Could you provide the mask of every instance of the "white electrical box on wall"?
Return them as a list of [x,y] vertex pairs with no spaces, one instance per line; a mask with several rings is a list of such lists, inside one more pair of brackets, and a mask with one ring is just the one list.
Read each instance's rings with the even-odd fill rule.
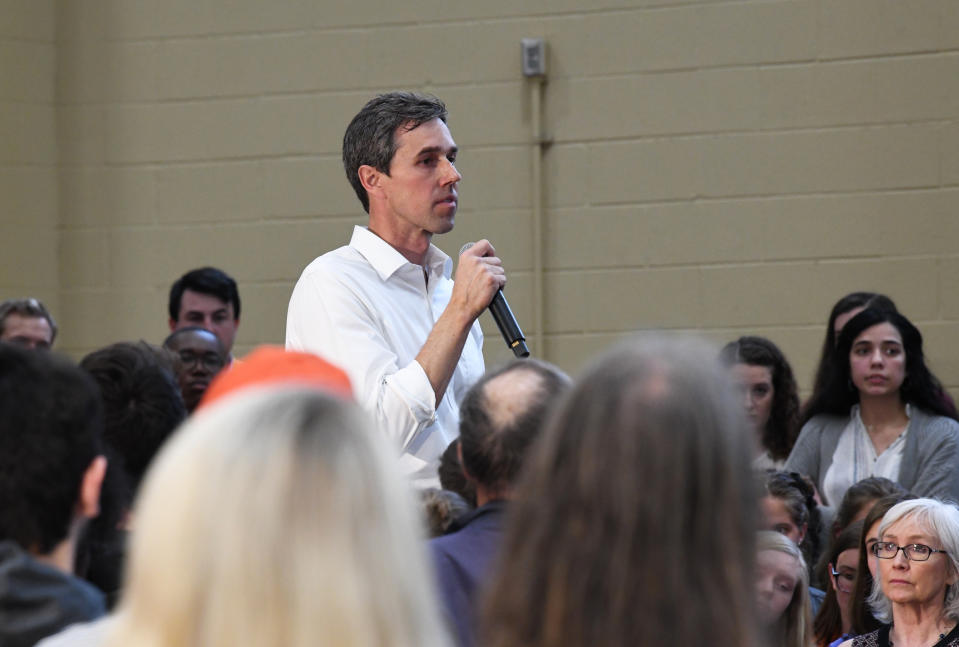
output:
[[546,44],[544,39],[528,38],[521,39],[521,61],[523,75],[529,77],[544,76],[546,73]]

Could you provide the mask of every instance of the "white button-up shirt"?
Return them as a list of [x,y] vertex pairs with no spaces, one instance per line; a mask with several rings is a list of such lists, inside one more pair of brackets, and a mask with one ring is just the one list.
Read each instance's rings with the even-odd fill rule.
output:
[[420,488],[438,485],[436,470],[441,453],[458,434],[459,403],[468,388],[483,375],[482,334],[478,321],[474,323],[443,399],[436,405],[434,391],[424,370],[415,359],[435,324],[449,302],[453,288],[451,258],[431,244],[424,263],[429,280],[424,277],[424,268],[413,264],[382,239],[363,227],[355,227],[349,245],[322,255],[304,269],[291,295],[287,317],[286,348],[314,353],[343,368],[350,377],[357,401],[372,415],[379,428],[393,440],[398,451],[402,452],[401,465]]

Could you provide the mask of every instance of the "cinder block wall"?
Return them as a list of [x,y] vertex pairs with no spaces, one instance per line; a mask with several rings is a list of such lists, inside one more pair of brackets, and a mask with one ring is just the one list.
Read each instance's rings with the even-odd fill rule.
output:
[[[829,306],[848,290],[885,291],[923,328],[933,366],[955,393],[959,383],[959,213],[959,4],[951,0],[782,0],[694,2],[651,0],[323,3],[312,0],[201,2],[190,0],[24,2],[4,10],[26,17],[1,46],[26,38],[50,45],[50,22],[56,22],[56,69],[30,55],[31,75],[2,56],[0,69],[23,81],[3,88],[0,128],[27,139],[1,153],[6,164],[39,183],[59,147],[60,180],[41,193],[59,195],[59,208],[45,207],[47,241],[34,228],[12,231],[7,250],[43,249],[56,267],[64,348],[77,354],[118,339],[160,340],[165,332],[167,287],[183,270],[203,264],[219,265],[240,279],[244,313],[238,339],[240,352],[262,342],[282,343],[287,297],[299,272],[313,257],[346,242],[352,225],[365,219],[339,167],[339,143],[348,120],[368,97],[379,91],[402,87],[434,92],[448,101],[464,179],[457,229],[436,242],[453,255],[466,240],[489,236],[512,272],[507,294],[529,334],[532,330],[531,158],[530,89],[519,70],[519,38],[543,37],[549,44],[549,77],[543,96],[544,129],[552,144],[544,152],[545,342],[538,352],[573,372],[608,343],[636,329],[696,330],[720,342],[748,332],[768,335],[783,347],[807,389]],[[4,211],[33,224],[34,201],[2,191]],[[506,358],[494,327],[487,321],[489,361]],[[57,80],[56,141],[50,141],[50,93],[51,77]],[[38,135],[20,132],[27,118]],[[54,212],[60,235],[49,234]]]
[[28,296],[40,297],[57,314],[59,303],[57,142],[55,111],[55,2],[51,0],[8,0],[1,5],[0,26],[0,299]]

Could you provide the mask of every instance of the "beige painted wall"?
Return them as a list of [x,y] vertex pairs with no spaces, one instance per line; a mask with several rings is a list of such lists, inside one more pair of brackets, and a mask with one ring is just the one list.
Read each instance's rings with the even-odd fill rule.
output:
[[57,140],[55,112],[55,2],[51,0],[6,0],[0,6],[0,299],[27,296],[38,296],[56,312],[59,304]]
[[[768,335],[783,347],[807,387],[827,311],[838,296],[856,288],[886,291],[924,331],[934,368],[955,393],[959,384],[959,213],[959,4],[952,0],[770,0],[694,3],[665,0],[530,0],[526,2],[383,2],[120,0],[2,2],[0,73],[0,130],[11,143],[0,150],[4,243],[2,291],[38,293],[52,301],[63,325],[62,347],[76,355],[121,338],[160,340],[166,331],[165,294],[176,275],[201,264],[217,264],[239,279],[244,302],[238,349],[282,341],[287,300],[298,273],[314,256],[344,243],[362,214],[339,165],[339,138],[352,115],[374,92],[403,87],[434,92],[448,102],[464,180],[456,231],[435,241],[451,254],[466,240],[489,236],[511,271],[508,295],[528,334],[532,331],[530,90],[519,71],[519,39],[530,36],[548,39],[550,68],[543,109],[545,129],[553,144],[545,151],[545,356],[572,371],[617,337],[636,329],[698,330],[721,342],[747,332]],[[506,358],[495,328],[486,320],[490,361]],[[37,258],[37,272],[20,271]]]

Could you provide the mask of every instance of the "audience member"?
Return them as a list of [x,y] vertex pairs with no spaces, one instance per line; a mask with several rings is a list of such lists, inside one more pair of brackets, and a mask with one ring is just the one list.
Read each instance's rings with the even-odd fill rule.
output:
[[747,416],[756,434],[760,453],[754,461],[754,468],[782,469],[799,433],[799,400],[796,384],[791,367],[779,348],[770,340],[760,337],[746,336],[729,343],[720,351],[720,358],[729,369],[734,380],[740,387]]
[[25,298],[21,299],[10,299],[0,303],[0,342],[14,343],[27,348],[48,350],[52,347],[58,330],[54,320],[42,302],[34,298]]
[[530,446],[537,437],[547,416],[560,396],[569,389],[569,378],[556,367],[534,359],[514,361],[486,374],[468,390],[460,406],[460,458],[465,476],[475,487],[478,508],[457,522],[460,530],[429,542],[438,577],[441,601],[458,645],[464,647],[475,644],[477,595],[488,580],[490,568],[501,541],[508,501],[513,498],[513,488]]
[[[763,497],[759,501],[762,512],[761,528],[778,532],[788,537],[803,551],[805,562],[812,568],[820,554],[825,534],[821,514],[815,499],[815,493],[811,484],[798,473],[779,471],[767,471],[761,475]],[[817,611],[825,593],[818,588],[810,587],[814,615]]]
[[441,486],[444,490],[455,492],[461,496],[474,509],[476,505],[476,496],[475,485],[465,477],[459,455],[459,438],[455,438],[448,446],[441,456],[438,471],[438,475]]
[[270,387],[249,390],[205,408],[192,417],[161,453],[146,480],[138,504],[126,589],[113,624],[101,627],[107,647],[138,645],[283,647],[366,646],[432,647],[445,644],[411,491],[365,416],[345,399],[306,388]]
[[846,492],[839,506],[832,526],[833,536],[837,535],[846,527],[856,521],[864,519],[876,501],[891,494],[905,493],[906,491],[900,484],[883,477],[868,477],[852,485]]
[[105,612],[103,597],[94,587],[72,575],[76,540],[85,522],[98,514],[98,498],[107,463],[101,453],[101,407],[95,384],[86,374],[67,360],[51,354],[31,352],[13,345],[0,344],[0,467],[0,643],[5,647],[31,647],[39,640],[73,623],[94,619]]
[[812,394],[808,401],[816,400],[820,398],[825,388],[827,379],[830,372],[830,364],[834,359],[840,334],[846,323],[856,315],[868,308],[884,311],[897,312],[897,308],[892,300],[885,295],[869,292],[855,292],[846,295],[835,303],[830,313],[828,320],[820,357],[816,371]]
[[427,488],[419,492],[427,524],[428,537],[433,538],[440,537],[454,530],[456,520],[473,510],[475,506],[471,506],[462,496],[455,492],[448,490],[436,488]]
[[246,356],[242,362],[217,375],[207,390],[198,408],[202,409],[233,393],[243,389],[271,385],[293,385],[308,386],[332,393],[349,400],[353,399],[352,388],[348,377],[344,371],[313,354],[287,350],[274,346],[261,346]]
[[844,647],[893,646],[907,647],[925,645],[937,647],[957,647],[959,640],[959,512],[956,506],[933,499],[921,498],[898,503],[885,514],[879,528],[880,540],[871,546],[878,563],[878,578],[869,601],[875,616],[886,624],[870,634],[856,637],[844,643]]
[[120,593],[129,512],[136,491],[149,465],[164,442],[186,417],[186,411],[172,374],[158,359],[157,349],[142,341],[137,343],[120,342],[95,351],[82,358],[80,366],[91,375],[99,387],[104,407],[104,426],[103,437],[112,462],[108,468],[107,481],[113,488],[105,487],[101,502],[102,512],[99,518],[89,524],[82,540],[82,550],[78,551],[77,572],[107,594],[111,607]]
[[211,381],[226,365],[227,357],[219,338],[212,332],[201,327],[189,326],[174,331],[163,341],[163,347],[173,353],[176,359],[174,364],[176,376],[182,398],[188,412],[193,412],[205,393]]
[[524,467],[482,616],[481,636],[489,647],[562,645],[568,647],[693,645],[705,642],[750,647],[758,644],[753,614],[756,506],[750,475],[752,447],[743,413],[720,366],[703,358],[716,356],[716,350],[702,342],[661,339],[620,344],[592,364],[552,417]]
[[219,338],[229,362],[233,361],[232,352],[235,338],[240,322],[241,303],[235,280],[221,270],[213,267],[204,267],[189,271],[172,284],[170,291],[168,307],[169,315],[169,325],[171,332],[186,327],[201,327],[211,331]]
[[924,363],[921,332],[903,316],[894,312],[866,309],[845,323],[830,369],[825,388],[817,399],[810,401],[805,412],[805,424],[787,462],[787,468],[807,475],[813,479],[826,505],[834,506],[840,502],[849,486],[868,476],[883,476],[920,495],[959,499],[959,470],[954,469],[959,457],[959,422],[952,418],[942,397],[942,386]]
[[863,524],[861,519],[843,529],[831,542],[823,557],[827,570],[829,583],[823,603],[815,617],[813,624],[816,643],[820,647],[833,647],[855,635],[852,630],[852,602],[859,561],[859,547],[863,529]]
[[874,504],[863,520],[863,529],[859,546],[859,563],[857,569],[857,575],[852,598],[852,635],[868,634],[879,628],[882,624],[873,615],[868,603],[868,598],[872,592],[877,570],[876,558],[872,552],[872,546],[879,541],[879,527],[883,517],[892,507],[903,501],[916,499],[916,496],[908,493],[897,493],[882,498]]
[[782,534],[770,531],[759,531],[757,539],[757,557],[756,588],[758,619],[766,644],[770,647],[810,647],[812,635],[810,620],[809,596],[807,595],[808,571],[801,552],[795,544]]

